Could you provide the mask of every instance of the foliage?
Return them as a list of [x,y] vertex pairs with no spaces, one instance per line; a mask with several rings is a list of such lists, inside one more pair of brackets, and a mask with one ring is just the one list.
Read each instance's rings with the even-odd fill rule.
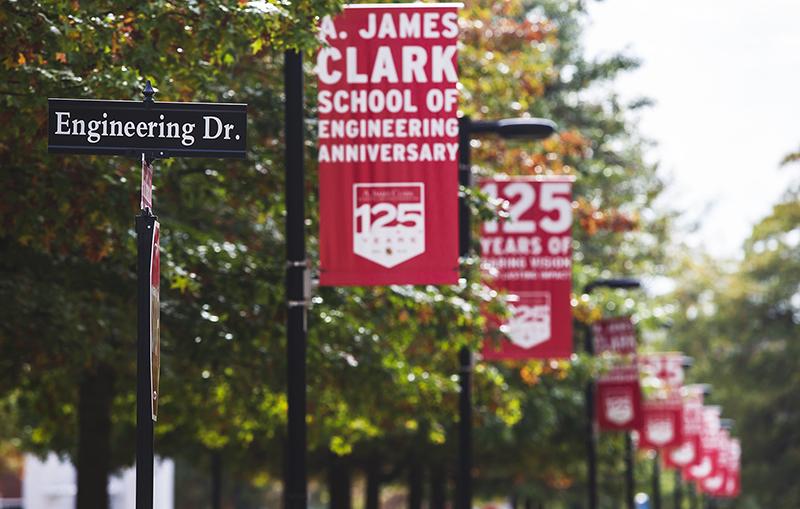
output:
[[799,351],[796,339],[800,330],[800,189],[796,184],[788,189],[780,203],[773,207],[772,213],[756,224],[744,246],[744,258],[738,262],[723,264],[711,259],[685,259],[680,266],[677,288],[671,298],[677,302],[672,318],[674,325],[671,331],[679,346],[697,360],[691,374],[694,379],[712,383],[712,401],[722,405],[724,414],[735,421],[735,434],[741,436],[743,452],[743,498],[730,507],[758,507],[793,506],[800,503],[800,492],[792,474],[798,467],[798,445],[800,380],[797,376]]
[[[283,285],[282,51],[288,47],[313,52],[315,17],[338,9],[336,0],[287,2],[214,0],[200,3],[146,2],[131,10],[109,1],[6,2],[1,9],[0,165],[0,296],[5,304],[0,325],[0,394],[16,440],[28,450],[75,455],[77,380],[100,365],[114,367],[114,466],[132,461],[134,406],[133,378],[135,248],[132,218],[138,207],[138,163],[124,158],[51,156],[45,152],[46,97],[136,99],[146,78],[160,88],[156,100],[247,102],[249,160],[241,162],[178,159],[156,162],[155,200],[162,227],[162,395],[156,442],[157,451],[194,460],[214,452],[258,483],[281,472],[280,451],[285,421],[285,312]],[[617,97],[586,93],[636,64],[625,55],[598,62],[584,60],[578,41],[583,11],[581,2],[562,0],[469,2],[462,12],[461,76],[462,112],[477,119],[527,115],[551,118],[561,124],[558,136],[536,144],[476,139],[474,159],[476,172],[575,175],[575,284],[578,289],[599,276],[662,273],[662,244],[668,240],[669,217],[652,206],[663,185],[642,159],[643,145]],[[457,351],[464,344],[476,349],[484,333],[480,306],[492,297],[480,283],[476,258],[464,261],[462,282],[452,287],[323,288],[317,291],[309,316],[309,444],[317,460],[329,450],[356,458],[376,451],[390,464],[402,463],[409,449],[428,451],[442,464],[453,461],[457,390]],[[482,365],[475,368],[476,444],[483,492],[508,494],[510,478],[516,488],[552,500],[579,500],[583,481],[583,386],[593,367],[582,355],[570,362]],[[587,322],[605,312],[649,314],[647,307],[612,291],[590,298],[574,292],[576,321]],[[309,257],[317,259],[315,165],[308,149]],[[619,440],[612,436],[601,441],[602,458],[618,458]],[[308,73],[308,105],[314,102],[314,79]]]

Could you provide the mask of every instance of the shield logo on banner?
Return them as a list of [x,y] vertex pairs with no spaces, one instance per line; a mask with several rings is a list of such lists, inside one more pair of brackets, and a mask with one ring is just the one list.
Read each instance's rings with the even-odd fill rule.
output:
[[551,311],[550,294],[546,292],[520,292],[518,302],[510,306],[512,315],[508,323],[508,330],[507,335],[512,343],[522,348],[532,348],[551,339]]
[[669,443],[674,439],[675,433],[673,420],[668,417],[649,417],[645,425],[645,431],[647,435],[648,441],[657,446],[662,446]]
[[611,395],[609,394],[606,398],[606,416],[609,421],[617,425],[622,425],[630,422],[633,420],[634,414],[633,402],[630,394],[619,394]]
[[687,440],[679,447],[670,451],[670,460],[675,464],[682,467],[690,464],[695,461],[697,452],[694,440]]
[[689,468],[689,473],[692,478],[697,479],[702,479],[710,475],[713,468],[711,460],[708,456],[703,456],[700,464],[693,466]]
[[704,489],[710,492],[715,492],[719,491],[722,487],[725,479],[722,474],[718,474],[706,478],[702,481]]
[[424,183],[365,183],[353,185],[353,214],[354,242],[353,249],[356,254],[384,267],[390,268],[425,253],[425,216]]

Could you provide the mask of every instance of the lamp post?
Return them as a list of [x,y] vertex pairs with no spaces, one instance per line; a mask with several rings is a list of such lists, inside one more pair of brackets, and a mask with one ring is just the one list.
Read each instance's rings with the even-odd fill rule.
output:
[[306,425],[306,358],[307,336],[308,272],[305,243],[305,211],[303,151],[303,83],[302,54],[289,49],[285,54],[284,71],[286,141],[285,145],[286,167],[286,276],[285,280],[287,303],[287,431],[284,482],[284,509],[303,509],[307,508]]
[[[585,392],[586,406],[586,436],[588,483],[588,509],[598,509],[596,445],[594,395],[595,386],[592,379],[587,384]],[[626,289],[636,289],[641,287],[640,281],[632,278],[596,279],[586,285],[583,293],[589,295],[595,288]],[[626,431],[626,507],[631,509],[635,507],[633,496],[634,489],[633,482],[633,450],[629,435]],[[584,346],[586,353],[593,357],[594,347],[591,327],[587,327]]]
[[[470,141],[474,135],[495,134],[507,139],[523,139],[534,140],[547,138],[555,132],[556,126],[551,120],[535,118],[520,118],[489,121],[473,121],[468,117],[460,117],[459,122],[459,185],[466,189],[470,187],[472,182],[471,167]],[[471,393],[472,353],[466,345],[459,351],[459,381],[460,387],[459,410],[459,458],[457,470],[457,495],[455,509],[472,509],[472,414]],[[469,257],[471,242],[471,222],[469,205],[463,194],[459,199],[459,253],[461,257]]]
[[[674,503],[675,509],[682,509],[683,503],[683,485],[681,475],[679,471],[675,471],[674,478]],[[682,365],[684,371],[688,371],[694,364],[694,359],[685,355],[683,358]]]
[[660,467],[660,455],[658,450],[656,450],[653,457],[653,477],[652,481],[653,497],[653,509],[661,509],[662,506],[661,501]]

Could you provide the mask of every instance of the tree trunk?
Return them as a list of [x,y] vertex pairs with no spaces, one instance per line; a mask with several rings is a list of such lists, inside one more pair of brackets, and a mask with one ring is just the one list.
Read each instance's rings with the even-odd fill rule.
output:
[[423,473],[422,466],[415,454],[409,462],[408,477],[408,509],[421,509],[423,496]]
[[441,465],[434,465],[430,470],[430,509],[445,509],[446,503],[446,488],[447,478],[444,469]]
[[330,509],[351,509],[352,505],[351,494],[351,477],[348,459],[331,453],[330,455],[328,473],[328,484],[330,499]]
[[524,505],[525,509],[533,509],[533,502],[531,498],[526,496]]
[[109,366],[101,365],[96,368],[85,371],[79,383],[78,421],[78,446],[76,466],[77,472],[77,490],[76,509],[109,509],[108,483],[111,460],[111,410],[114,393],[113,388],[113,372]]
[[380,464],[375,458],[370,458],[367,466],[366,479],[365,502],[365,509],[379,509],[380,505],[380,483],[381,479]]
[[212,509],[222,509],[222,459],[219,451],[211,451],[211,503]]

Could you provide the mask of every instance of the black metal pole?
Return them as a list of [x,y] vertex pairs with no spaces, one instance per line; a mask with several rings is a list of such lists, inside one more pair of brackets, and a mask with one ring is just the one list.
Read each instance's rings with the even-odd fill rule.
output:
[[[459,377],[460,387],[459,410],[459,460],[457,468],[457,488],[456,509],[471,509],[472,505],[472,419],[471,386],[472,354],[469,348],[465,346],[459,351]],[[470,147],[470,121],[468,117],[461,117],[459,127],[459,165],[458,176],[460,186],[467,188],[471,185]],[[459,199],[459,252],[462,257],[468,256],[470,251],[471,238],[469,205],[463,195]]]
[[[597,474],[596,442],[595,421],[594,381],[590,378],[585,390],[586,422],[586,428],[585,432],[586,436],[588,489],[588,509],[597,509],[598,505]],[[594,347],[591,326],[587,326],[584,347],[587,355],[594,356]]]
[[287,317],[287,401],[288,405],[287,434],[287,445],[285,455],[284,504],[286,509],[305,509],[307,505],[306,436],[306,381],[307,291],[306,287],[307,271],[304,216],[305,212],[303,149],[303,81],[302,58],[298,51],[285,51],[284,74],[285,100],[285,183],[287,267],[286,271]]
[[151,246],[156,218],[149,210],[142,210],[135,220],[135,227],[137,238],[137,401],[136,444],[136,494],[135,503],[136,509],[152,509],[153,499],[154,424],[152,417],[150,377],[150,280]]
[[662,506],[661,501],[660,469],[660,456],[658,451],[656,451],[653,461],[653,480],[652,478],[653,486],[652,488],[653,492],[653,509],[661,509]]
[[625,449],[625,467],[626,471],[625,476],[625,487],[626,509],[635,509],[634,493],[635,491],[634,468],[634,456],[633,443],[630,431],[624,431]]
[[674,499],[675,509],[682,509],[683,503],[683,487],[681,475],[679,471],[674,471]]
[[[137,373],[136,406],[137,410],[136,429],[136,484],[135,505],[136,509],[153,509],[154,453],[153,395],[151,391],[151,317],[150,300],[151,296],[150,277],[152,258],[151,248],[157,219],[143,203],[140,213],[135,219],[135,227],[137,238]],[[153,105],[155,92],[149,79],[143,91],[143,102],[146,107]],[[142,164],[152,165],[153,157],[149,154],[142,154]]]
[[211,454],[211,466],[210,470],[211,476],[211,509],[222,509],[222,459],[220,451],[214,450]]
[[697,493],[696,488],[693,483],[689,483],[689,501],[690,501],[689,505],[690,509],[698,509],[698,497]]

